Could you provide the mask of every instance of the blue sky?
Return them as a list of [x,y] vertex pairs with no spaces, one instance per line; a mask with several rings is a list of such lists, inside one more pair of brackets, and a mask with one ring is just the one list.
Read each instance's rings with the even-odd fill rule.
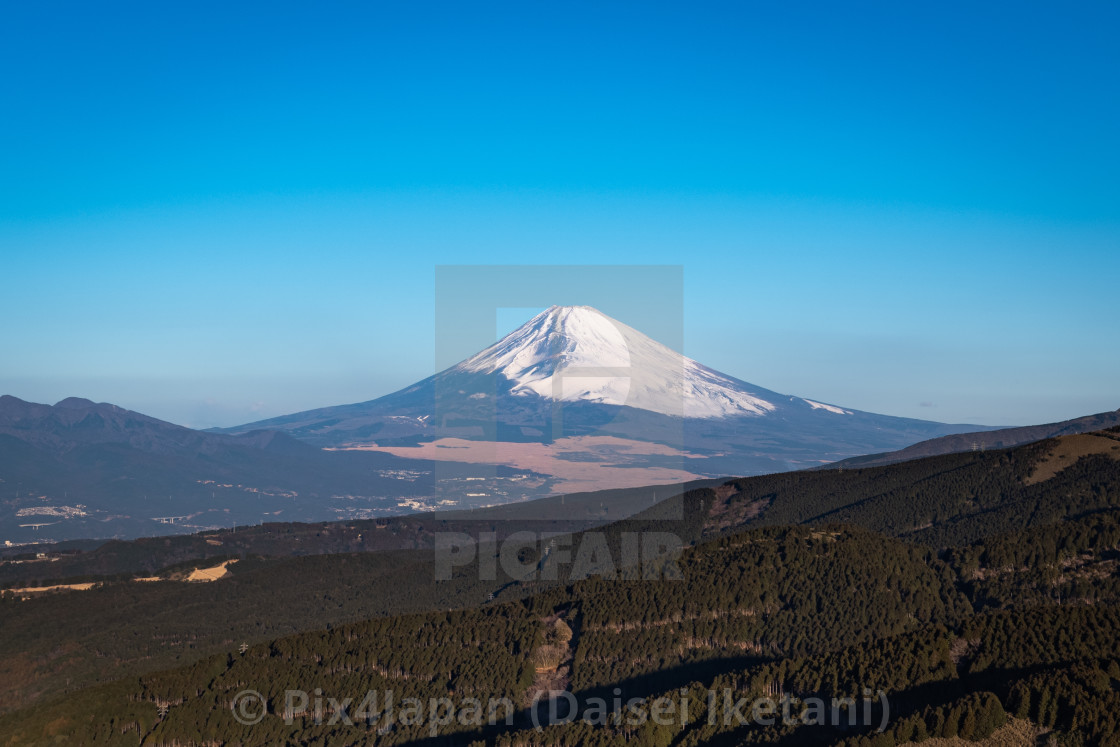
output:
[[684,352],[715,368],[767,388],[873,411],[952,422],[1041,423],[1119,407],[1120,229],[1120,7],[1110,3],[779,3],[265,3],[6,3],[0,16],[0,392],[48,403],[72,394],[115,403],[193,426],[228,425],[305,408],[375,398],[433,372],[435,267],[445,264],[670,264],[684,267]]

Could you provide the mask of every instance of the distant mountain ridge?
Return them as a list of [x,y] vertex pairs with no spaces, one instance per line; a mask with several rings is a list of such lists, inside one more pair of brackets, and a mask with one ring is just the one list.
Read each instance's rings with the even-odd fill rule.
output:
[[922,458],[971,451],[1003,449],[1055,437],[1080,434],[1103,430],[1120,425],[1120,409],[1101,413],[1048,424],[1008,428],[965,434],[955,434],[921,442],[897,451],[851,458],[825,466],[820,469],[839,468],[858,468],[880,466]]
[[[0,395],[0,540],[14,543],[96,537],[132,537],[274,520],[319,520],[404,513],[432,501],[434,478],[430,463],[399,458],[388,454],[326,451],[277,431],[255,430],[237,436],[196,431],[106,403],[71,397],[51,406]],[[488,477],[487,471],[473,466],[452,464],[445,471],[453,482],[459,476]],[[506,475],[497,475],[490,485],[503,481]],[[537,496],[526,486],[525,495]]]
[[195,454],[218,452],[222,447],[239,446],[252,448],[307,452],[316,450],[306,444],[279,432],[249,432],[235,436],[203,432],[170,423],[107,403],[95,403],[85,398],[69,397],[53,405],[27,402],[9,395],[0,397],[0,432],[33,445],[47,447],[65,452],[83,445],[104,444],[117,444],[156,454],[166,454],[189,451]]

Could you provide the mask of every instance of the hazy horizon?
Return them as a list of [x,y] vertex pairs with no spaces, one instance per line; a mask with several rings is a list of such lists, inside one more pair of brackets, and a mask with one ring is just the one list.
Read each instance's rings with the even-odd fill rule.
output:
[[446,2],[402,5],[342,4],[330,12],[267,5],[165,7],[136,4],[8,7],[0,31],[3,77],[0,317],[0,392],[43,403],[73,395],[116,404],[189,426],[232,425],[309,408],[374,399],[434,373],[434,267],[449,264],[670,264],[684,267],[683,354],[761,387],[873,412],[946,422],[1014,425],[1056,421],[1120,407],[1117,387],[1120,254],[1120,103],[1111,93],[1120,70],[1116,7],[1031,4],[842,7],[823,3],[777,7],[716,3],[699,6],[494,4],[483,10]]

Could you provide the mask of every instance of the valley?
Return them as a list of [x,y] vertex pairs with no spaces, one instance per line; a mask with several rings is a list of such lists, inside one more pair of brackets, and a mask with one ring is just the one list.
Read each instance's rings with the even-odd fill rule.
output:
[[550,488],[558,493],[617,488],[634,488],[646,485],[680,483],[708,476],[686,470],[693,464],[702,465],[705,457],[660,444],[606,436],[570,436],[548,443],[522,442],[496,442],[455,438],[445,438],[413,446],[380,446],[376,444],[337,447],[338,450],[377,451],[412,460],[450,461],[508,467],[551,477]]
[[[530,517],[501,516],[517,506],[498,507],[472,524],[469,512],[441,528],[441,514],[426,514],[426,530],[406,536],[409,517],[397,517],[380,529],[325,524],[311,533],[273,528],[270,556],[236,550],[231,533],[200,538],[194,557],[158,576],[225,567],[227,577],[203,584],[136,584],[132,574],[100,578],[96,589],[46,594],[1,605],[0,647],[27,653],[6,663],[8,676],[40,684],[0,698],[0,734],[12,744],[35,742],[39,723],[95,744],[100,738],[83,728],[82,710],[106,699],[140,740],[166,743],[216,729],[253,745],[300,739],[361,739],[373,733],[386,744],[428,744],[431,725],[317,720],[305,714],[287,726],[276,681],[337,697],[374,691],[424,699],[451,690],[453,701],[474,693],[511,700],[519,710],[510,724],[434,728],[454,741],[515,745],[529,733],[533,683],[545,674],[562,684],[582,712],[616,689],[631,698],[656,699],[683,692],[704,704],[704,689],[765,697],[771,684],[803,701],[814,693],[842,695],[864,685],[889,693],[891,734],[901,740],[918,729],[946,736],[952,719],[957,733],[985,736],[1011,715],[1057,732],[1101,736],[1112,722],[1101,718],[1109,699],[1076,695],[1088,676],[1110,678],[1109,651],[1119,650],[1120,463],[1106,453],[1083,453],[1043,482],[1026,479],[1055,455],[1084,449],[1074,436],[1003,450],[947,455],[876,468],[805,472],[708,482],[645,506],[635,494],[630,515],[576,533],[560,547],[600,536],[613,558],[625,558],[625,540],[635,532],[671,531],[686,544],[674,561],[685,579],[625,580],[606,567],[578,570],[567,560],[553,581],[534,573],[486,580],[479,572],[486,548],[448,582],[434,582],[432,543],[442,528],[475,535],[497,526],[511,534],[532,525]],[[667,727],[645,724],[641,740],[657,744],[659,733],[684,744],[721,744],[727,737],[759,744],[836,744],[850,738],[830,727],[764,728],[677,720]],[[589,718],[545,727],[547,743],[626,740],[630,728]],[[261,723],[245,728],[230,719],[228,683],[255,684],[273,709]],[[417,548],[302,555],[300,537],[339,548],[368,532],[390,532]],[[554,662],[542,653],[559,618],[571,630],[570,649]],[[40,621],[73,616],[70,606],[80,605],[85,623],[60,638]],[[436,646],[427,664],[421,648],[393,646],[391,629],[416,635]],[[1038,711],[1034,700],[1052,684],[1073,704]],[[510,671],[482,666],[493,657],[462,640],[492,640]],[[566,501],[566,513],[599,504],[595,495]],[[207,552],[232,550],[238,562],[205,560]],[[68,650],[63,656],[37,665],[35,651]],[[80,685],[62,700],[51,693],[63,680]],[[115,661],[110,683],[95,661]],[[539,558],[550,554],[543,538],[529,550]],[[963,714],[992,721],[963,727]],[[240,541],[266,542],[255,528]],[[1014,630],[1036,630],[1034,637],[1006,637]],[[1110,442],[1120,436],[1109,430],[1091,437]],[[1071,641],[1056,631],[1077,629]]]

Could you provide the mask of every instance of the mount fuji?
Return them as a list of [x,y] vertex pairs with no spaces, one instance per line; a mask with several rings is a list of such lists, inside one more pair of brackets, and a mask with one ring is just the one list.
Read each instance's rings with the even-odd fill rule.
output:
[[489,348],[452,368],[453,373],[495,375],[509,382],[509,395],[574,402],[579,401],[633,408],[679,417],[713,418],[744,415],[763,415],[776,409],[773,404],[751,393],[746,385],[689,359],[622,323],[590,307],[553,307],[543,312]]
[[552,306],[476,355],[402,390],[367,402],[316,409],[225,430],[234,434],[263,429],[277,430],[324,448],[386,451],[401,456],[510,464],[516,462],[548,474],[548,465],[563,467],[595,464],[628,470],[635,485],[655,481],[658,475],[643,470],[667,470],[661,477],[745,475],[805,468],[850,457],[898,449],[938,436],[990,429],[982,425],[954,425],[881,415],[767,390],[704,366],[589,306]]

